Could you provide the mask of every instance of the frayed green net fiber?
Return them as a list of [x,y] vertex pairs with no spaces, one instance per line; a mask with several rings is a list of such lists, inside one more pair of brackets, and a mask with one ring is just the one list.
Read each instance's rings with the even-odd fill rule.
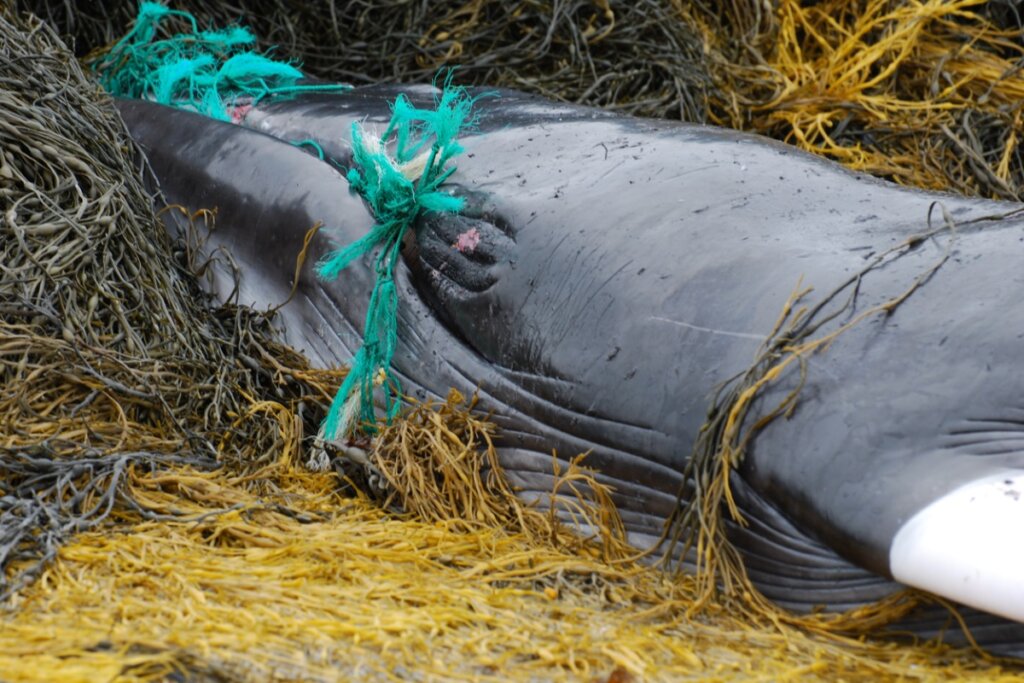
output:
[[418,108],[402,95],[395,100],[391,121],[380,137],[356,122],[352,126],[353,167],[346,173],[352,189],[365,198],[377,222],[364,237],[329,255],[317,268],[322,279],[333,280],[349,263],[380,247],[375,260],[376,278],[365,322],[363,344],[354,359],[348,376],[336,396],[323,426],[321,437],[330,440],[345,438],[359,428],[370,433],[375,432],[374,388],[381,386],[385,416],[388,422],[396,416],[400,406],[400,384],[391,371],[391,362],[396,348],[398,293],[393,279],[403,237],[421,212],[459,212],[463,207],[463,200],[439,189],[456,169],[449,162],[464,150],[456,139],[461,130],[473,124],[472,106],[475,100],[464,88],[453,85],[450,71],[433,110]]
[[[194,17],[189,12],[177,11],[153,2],[142,2],[133,28],[92,66],[102,85],[111,94],[123,97],[152,100],[162,104],[193,110],[218,120],[232,121],[231,110],[239,103],[253,104],[269,95],[288,95],[306,91],[335,91],[350,88],[345,85],[303,84],[304,74],[297,66],[253,51],[257,39],[246,27],[234,26],[218,30],[200,30]],[[171,34],[161,30],[165,20],[176,18],[192,27],[190,31]]]

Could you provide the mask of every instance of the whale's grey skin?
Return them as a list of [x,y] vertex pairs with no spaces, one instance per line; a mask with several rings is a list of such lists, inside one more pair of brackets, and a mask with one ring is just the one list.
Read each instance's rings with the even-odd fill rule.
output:
[[[811,305],[865,266],[867,259],[926,231],[929,212],[937,200],[960,225],[949,262],[890,316],[872,318],[844,333],[826,353],[810,357],[807,383],[793,418],[775,420],[757,435],[733,483],[751,526],[731,529],[755,583],[767,596],[795,609],[852,607],[894,592],[887,559],[893,536],[916,511],[968,480],[1023,463],[1024,410],[1014,369],[1024,337],[1023,223],[980,219],[1013,211],[1017,206],[911,190],[859,175],[780,143],[717,128],[620,117],[590,109],[554,104],[516,93],[478,102],[481,119],[458,160],[453,189],[468,198],[463,216],[425,216],[406,245],[400,270],[399,347],[393,364],[407,392],[420,398],[476,389],[501,426],[501,462],[526,497],[543,497],[552,484],[552,448],[564,459],[582,452],[610,485],[634,544],[651,545],[676,504],[682,471],[717,386],[748,367],[799,280],[815,289],[805,300]],[[286,338],[321,365],[345,363],[357,350],[373,275],[367,261],[352,266],[334,283],[320,283],[311,265],[333,247],[363,235],[374,221],[334,165],[346,166],[350,124],[357,119],[385,126],[397,91],[428,102],[432,89],[375,87],[263,105],[246,115],[245,125],[262,133],[137,101],[119,104],[130,131],[145,152],[168,202],[218,209],[218,225],[209,246],[225,246],[242,269],[239,300],[265,308],[286,300],[303,234],[318,220],[326,225],[313,242],[294,300],[278,312]],[[930,238],[861,281],[854,313],[897,296],[942,256],[951,237]],[[965,609],[977,639],[997,651],[1024,652],[1024,626]],[[939,613],[925,612],[907,627],[924,635],[955,626]],[[773,407],[793,382],[789,376],[755,402],[754,416]],[[463,254],[452,245],[473,227],[482,237],[474,254]],[[328,155],[324,163],[287,142],[315,139]]]

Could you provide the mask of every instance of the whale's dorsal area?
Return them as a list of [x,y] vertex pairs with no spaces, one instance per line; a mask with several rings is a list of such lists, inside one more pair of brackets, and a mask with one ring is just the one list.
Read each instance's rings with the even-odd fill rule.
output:
[[[802,302],[811,308],[878,255],[928,231],[944,210],[957,227],[918,242],[860,279],[852,306],[817,332],[826,335],[862,312],[897,297],[948,253],[948,260],[891,314],[872,316],[841,334],[825,353],[809,356],[798,408],[760,430],[733,479],[750,526],[732,529],[754,582],[767,596],[795,609],[850,607],[896,591],[892,577],[1013,620],[1024,620],[1024,569],[1017,554],[973,552],[982,564],[952,561],[959,553],[934,530],[962,511],[991,547],[1021,528],[1024,513],[1014,497],[1022,460],[1024,415],[1014,371],[1024,334],[1020,268],[1024,235],[1020,221],[986,219],[1014,212],[1014,205],[915,191],[855,174],[777,142],[709,127],[628,118],[505,92],[479,101],[480,123],[468,138],[450,189],[467,199],[463,214],[424,216],[407,244],[401,269],[400,344],[394,365],[407,391],[420,397],[477,388],[502,429],[501,460],[525,496],[542,498],[551,486],[551,448],[564,458],[590,450],[587,462],[611,485],[632,539],[639,545],[654,543],[677,504],[683,470],[719,386],[750,366],[799,281],[813,289]],[[373,274],[366,263],[349,268],[335,284],[315,281],[311,265],[333,246],[362,236],[374,221],[337,169],[350,163],[347,142],[352,121],[387,124],[390,100],[401,90],[424,102],[434,95],[430,88],[377,88],[264,104],[247,115],[244,129],[138,101],[120,103],[130,130],[147,154],[167,200],[193,207],[218,207],[218,227],[209,244],[228,249],[241,268],[240,300],[265,308],[287,299],[297,252],[310,225],[323,221],[294,298],[279,314],[286,337],[319,364],[345,363],[358,346]],[[976,635],[996,647],[1023,643],[1024,628],[975,613]],[[749,421],[769,412],[798,380],[792,371],[760,392]],[[327,156],[322,161],[290,143],[315,139]],[[924,614],[914,628],[921,633],[942,630],[943,621]],[[1000,502],[973,511],[967,490]],[[223,294],[235,284],[226,274],[218,281]]]

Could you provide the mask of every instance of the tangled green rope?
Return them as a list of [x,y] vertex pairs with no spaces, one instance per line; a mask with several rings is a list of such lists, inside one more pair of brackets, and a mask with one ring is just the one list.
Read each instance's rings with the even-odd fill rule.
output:
[[[376,279],[366,318],[362,346],[356,354],[348,376],[336,395],[322,429],[322,438],[335,440],[350,436],[360,424],[365,432],[374,433],[376,420],[373,398],[375,386],[381,386],[386,419],[390,421],[398,413],[400,386],[390,367],[397,342],[397,317],[398,295],[394,280],[394,271],[403,237],[421,211],[459,212],[463,205],[462,200],[438,189],[456,169],[448,163],[464,149],[455,139],[460,131],[473,123],[471,111],[475,100],[461,87],[453,86],[449,73],[433,110],[417,108],[401,94],[395,101],[391,119],[384,133],[378,137],[357,122],[352,125],[353,165],[347,176],[353,190],[359,193],[371,208],[377,223],[365,236],[328,256],[318,267],[320,278],[333,280],[354,260],[380,247],[375,261]],[[389,153],[388,145],[393,142],[394,153]]]
[[[463,128],[473,123],[471,112],[474,99],[461,87],[453,86],[450,72],[432,110],[418,108],[402,95],[395,100],[391,122],[380,137],[355,122],[352,129],[353,165],[346,176],[352,188],[369,203],[377,223],[366,236],[329,255],[317,268],[322,279],[335,279],[350,262],[380,247],[375,263],[376,280],[369,304],[362,345],[324,423],[320,437],[333,441],[351,435],[360,424],[365,432],[375,432],[374,388],[382,385],[386,420],[390,421],[398,412],[400,387],[390,368],[396,345],[398,296],[394,281],[394,270],[403,236],[422,211],[458,212],[462,207],[462,200],[438,189],[456,169],[448,163],[463,150],[455,138]],[[296,66],[252,52],[256,37],[242,26],[200,31],[192,14],[147,1],[141,3],[134,27],[92,66],[104,87],[114,95],[143,99],[193,110],[219,120],[231,121],[238,107],[249,107],[268,95],[347,89],[344,85],[300,84],[303,74]],[[159,25],[170,16],[190,23],[191,31],[169,35]],[[314,140],[301,140],[292,144],[314,147],[322,160],[323,152]]]
[[[343,85],[299,84],[304,74],[295,66],[252,51],[257,39],[247,28],[238,25],[219,30],[199,30],[195,18],[187,12],[172,10],[155,2],[141,2],[133,28],[104,55],[92,64],[102,86],[113,95],[141,99],[150,99],[159,103],[193,110],[219,120],[231,121],[234,107],[243,102],[250,105],[269,95],[290,94],[306,91],[334,91],[351,87]],[[170,17],[177,17],[191,24],[191,31],[158,38],[161,22]]]

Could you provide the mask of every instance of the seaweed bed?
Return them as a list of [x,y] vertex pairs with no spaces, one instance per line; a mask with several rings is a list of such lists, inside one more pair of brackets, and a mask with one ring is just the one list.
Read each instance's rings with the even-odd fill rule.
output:
[[[109,100],[75,58],[100,49],[122,34],[136,10],[135,2],[23,2],[43,20],[0,8],[0,269],[0,601],[0,680],[579,680],[786,679],[1016,679],[1018,666],[966,650],[874,638],[900,607],[802,619],[748,609],[727,594],[701,600],[697,581],[636,564],[605,494],[577,464],[561,472],[559,493],[604,532],[602,540],[577,538],[542,511],[521,506],[501,479],[489,445],[493,430],[464,397],[417,407],[382,434],[377,459],[389,492],[383,499],[344,472],[309,473],[300,464],[343,371],[319,371],[274,338],[270,315],[233,306],[209,307],[196,284],[192,249],[167,240],[142,184],[133,148]],[[712,122],[771,135],[897,183],[1019,200],[1024,173],[1019,147],[1023,52],[1016,4],[962,0],[819,2],[737,0],[721,5],[676,1],[463,2],[238,0],[217,5],[188,0],[178,4],[214,24],[243,19],[283,55],[296,55],[315,76],[354,83],[426,80],[445,64],[458,65],[461,82],[509,86],[624,112]]]

